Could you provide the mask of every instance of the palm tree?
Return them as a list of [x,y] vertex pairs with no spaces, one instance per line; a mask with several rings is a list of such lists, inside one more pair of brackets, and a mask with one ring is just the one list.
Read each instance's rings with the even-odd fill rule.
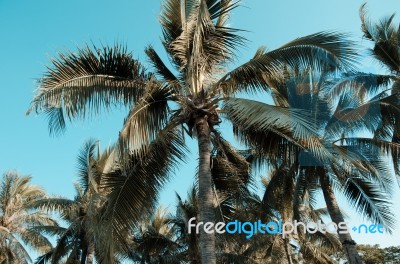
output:
[[[108,109],[117,103],[131,108],[119,136],[119,145],[124,152],[136,156],[146,155],[150,144],[155,140],[166,143],[169,135],[176,142],[168,146],[182,149],[175,139],[185,131],[190,136],[196,137],[199,151],[198,179],[199,185],[199,222],[214,222],[213,192],[210,168],[210,135],[214,134],[217,126],[221,121],[221,113],[240,129],[254,127],[258,131],[267,132],[279,139],[294,142],[302,146],[310,137],[305,136],[313,133],[310,123],[294,109],[269,105],[260,102],[231,97],[238,92],[251,92],[266,89],[283,78],[285,68],[297,69],[303,67],[331,70],[351,68],[356,56],[350,44],[340,33],[323,32],[296,39],[271,52],[260,48],[249,61],[230,71],[227,67],[235,58],[235,50],[244,44],[244,38],[239,35],[240,31],[229,27],[227,23],[231,12],[238,4],[233,0],[200,0],[194,1],[164,0],[160,20],[163,33],[162,43],[174,68],[170,69],[151,46],[146,48],[146,52],[155,71],[150,73],[121,46],[94,48],[87,47],[60,55],[42,78],[29,112],[34,111],[48,114],[50,132],[61,132],[65,127],[66,120],[86,117],[90,113],[98,113],[101,108]],[[129,204],[136,193],[117,187],[113,193],[112,217],[119,223],[113,226],[132,225],[139,217],[132,212],[141,214],[146,208],[134,208],[138,203]],[[215,234],[200,232],[201,263],[215,263]],[[132,177],[127,176],[124,180],[109,178],[110,185],[129,186]],[[161,187],[158,181],[153,181],[156,185],[146,185],[152,192]],[[245,115],[245,119],[239,118],[236,114]],[[223,109],[218,108],[223,101]],[[169,151],[172,156],[177,152]],[[148,172],[145,179],[152,175]]]
[[[134,235],[129,242],[131,250],[127,255],[130,259],[138,261],[143,261],[147,263],[157,262],[178,263],[181,261],[187,261],[193,264],[199,263],[198,235],[193,230],[189,234],[188,229],[188,220],[194,217],[197,217],[199,209],[198,194],[198,186],[197,184],[190,189],[185,202],[177,193],[178,203],[176,213],[167,215],[165,211],[158,208],[151,218],[145,216],[138,228],[134,228]],[[219,136],[212,138],[215,147],[212,151],[212,166],[211,171],[215,194],[214,199],[216,220],[221,221],[225,221],[233,218],[232,213],[236,201],[241,199],[245,190],[250,182],[250,169],[248,161],[225,140]],[[231,261],[235,260],[240,262],[246,260],[246,257],[241,257],[235,252],[230,252],[225,242],[226,238],[217,238],[217,258],[218,262],[223,262],[228,256]]]
[[399,38],[400,34],[400,30],[398,26],[394,24],[394,20],[395,14],[385,17],[375,24],[371,23],[366,14],[366,3],[361,6],[360,10],[361,28],[366,39],[373,42],[373,47],[370,51],[371,55],[384,67],[387,69],[394,81],[393,88],[398,91],[400,83],[400,50],[399,52],[400,42]]
[[41,258],[36,261],[41,264],[40,260],[50,260],[54,263],[58,263],[63,257],[67,256],[67,263],[73,263],[78,262],[82,264],[92,264],[93,262],[97,247],[95,243],[96,239],[102,231],[102,225],[99,219],[101,216],[101,209],[106,200],[106,194],[100,187],[101,176],[110,154],[112,150],[109,149],[100,154],[98,147],[98,142],[93,140],[88,140],[84,145],[78,156],[79,184],[75,184],[76,194],[73,200],[60,197],[50,197],[36,201],[33,205],[37,208],[51,212],[55,212],[59,214],[62,220],[66,222],[68,226],[64,228],[60,226],[39,226],[35,228],[52,236],[57,236],[57,244],[53,250]]
[[[252,181],[250,174],[249,162],[227,142],[221,138],[221,142],[213,155],[212,175],[215,188],[215,213],[219,222],[224,222],[238,219],[244,222],[248,221],[252,222],[261,219],[265,222],[283,220],[292,221],[282,215],[289,215],[293,208],[294,187],[288,188],[285,182],[293,181],[293,177],[282,177],[282,171],[273,174],[269,182],[264,181],[265,185],[265,190],[263,199],[250,192]],[[127,257],[134,261],[142,263],[179,263],[183,261],[199,264],[198,237],[194,232],[188,232],[188,220],[198,215],[198,206],[197,189],[195,185],[189,192],[187,200],[183,201],[179,195],[176,215],[167,215],[166,211],[158,208],[150,220],[148,218],[144,219],[132,235],[128,236],[127,242],[130,246],[130,251]],[[218,234],[216,242],[218,263],[269,263],[286,263],[287,253],[285,249],[291,246],[287,240],[278,235],[274,236],[255,235],[250,239],[246,239],[244,235]],[[312,263],[333,263],[328,254],[341,246],[335,235],[319,233],[300,235],[295,239],[299,242],[302,259]],[[320,220],[321,212],[326,214],[326,210],[305,210],[303,205],[301,220],[310,218],[314,221]],[[248,156],[247,151],[242,153]]]
[[[395,94],[400,92],[400,28],[395,24],[393,20],[395,16],[394,14],[388,17],[385,17],[376,23],[373,23],[368,19],[366,9],[366,4],[363,4],[360,9],[361,28],[366,39],[372,42],[373,46],[369,51],[371,55],[383,68],[387,70],[388,74],[376,76],[381,79],[379,80],[391,81],[392,85],[390,89],[391,93]],[[384,138],[393,142],[400,143],[400,128],[399,111],[386,111],[382,118],[382,122],[383,124],[378,135],[380,138]],[[396,174],[400,176],[400,164],[398,159],[393,158],[393,162],[395,165]]]
[[170,214],[168,210],[161,207],[159,207],[150,221],[148,219],[143,221],[138,229],[134,231],[130,242],[132,251],[127,255],[131,260],[142,263],[180,263],[187,260],[186,250],[186,245],[180,241],[179,237],[173,224],[172,224],[175,219]]
[[[295,186],[293,174],[283,169],[271,172],[269,180],[263,179],[264,194],[262,198],[257,194],[251,192],[254,184],[254,180],[251,171],[251,161],[256,168],[257,165],[253,155],[248,151],[237,151],[226,141],[222,138],[218,138],[219,142],[212,152],[212,177],[215,188],[216,217],[218,222],[226,222],[236,220],[243,222],[255,222],[261,219],[264,222],[293,221]],[[341,248],[338,237],[333,234],[317,232],[316,234],[300,234],[283,238],[279,235],[271,235],[255,234],[249,240],[243,235],[221,234],[217,236],[217,263],[294,263],[292,256],[302,255],[302,259],[311,263],[335,263],[329,255]],[[196,216],[198,208],[197,191],[195,187],[188,194],[188,201],[183,201],[178,195],[178,211],[172,222],[178,229],[179,244],[186,244],[190,262],[197,263],[197,253],[196,249],[197,237],[192,231],[189,235],[187,224],[189,219]],[[297,210],[300,214],[297,220],[304,222],[315,221],[325,222],[320,218],[327,215],[327,211],[323,209],[314,209],[310,201],[307,207],[303,205],[301,210]],[[293,240],[298,245],[297,254],[292,254]],[[307,199],[302,199],[304,204]]]
[[41,210],[34,210],[31,204],[37,200],[44,198],[46,195],[43,189],[37,186],[30,184],[31,176],[22,176],[16,172],[6,172],[3,177],[0,187],[0,262],[5,264],[10,263],[24,264],[32,261],[26,248],[28,246],[41,253],[48,251],[52,248],[51,244],[46,237],[32,227],[38,225],[46,225],[57,226],[57,222]]
[[[261,210],[268,211],[275,210],[275,221],[282,220],[282,222],[292,222],[295,220],[302,223],[317,222],[325,223],[323,218],[330,215],[325,208],[316,208],[315,200],[318,199],[312,191],[305,193],[298,192],[299,188],[296,181],[296,169],[298,165],[295,163],[289,168],[282,166],[277,169],[272,170],[268,178],[262,179],[265,190],[260,205]],[[301,253],[301,258],[308,263],[334,263],[329,255],[341,249],[341,245],[337,235],[325,232],[318,231],[312,234],[299,227],[297,234],[286,234],[285,237],[280,237],[281,250],[284,250],[285,254],[281,254],[284,259],[277,259],[276,262],[283,263],[295,263],[294,255],[298,257]],[[297,203],[298,199],[302,201],[302,204]]]
[[[258,233],[254,234],[250,239],[246,239],[244,235],[236,235],[227,237],[231,247],[231,252],[238,252],[242,257],[246,256],[251,259],[256,263],[297,263],[299,258],[308,263],[334,263],[328,254],[334,252],[340,248],[340,243],[335,235],[328,233],[316,232],[315,234],[303,233],[300,229],[297,234],[286,234],[283,238],[282,234],[269,235]],[[238,201],[233,214],[233,218],[243,222],[256,222],[261,219],[263,223],[273,222],[278,224],[278,221],[287,222],[293,222],[295,209],[293,201],[296,194],[295,181],[292,171],[282,167],[276,170],[272,170],[268,177],[262,177],[262,197],[249,191],[247,195]],[[306,223],[310,221],[316,222],[318,221],[325,222],[320,218],[326,211],[322,209],[313,209],[312,203],[305,203],[300,210],[301,214],[296,220]],[[304,201],[309,201],[305,197]]]
[[[277,155],[279,158],[270,166],[290,171],[292,176],[289,181],[296,180],[296,195],[293,196],[295,213],[294,219],[298,220],[299,214],[298,209],[302,207],[302,197],[308,193],[314,200],[318,190],[322,190],[329,214],[333,222],[337,225],[345,220],[337,202],[334,190],[344,193],[346,197],[357,210],[375,223],[379,223],[391,230],[394,222],[388,206],[389,194],[391,187],[390,167],[386,161],[388,151],[398,153],[400,145],[375,138],[367,138],[358,136],[361,132],[369,131],[374,134],[376,129],[381,124],[381,117],[385,112],[394,111],[398,106],[399,93],[388,96],[381,92],[386,83],[377,81],[377,76],[355,73],[348,73],[329,81],[327,73],[319,74],[315,72],[306,71],[304,75],[290,78],[275,89],[273,97],[277,105],[288,105],[309,114],[313,120],[317,132],[315,136],[319,138],[319,151],[311,151],[294,148],[283,143],[274,147],[278,150],[272,153],[264,150],[270,148],[267,141],[264,143],[256,140],[257,134],[253,133],[252,141],[261,156]],[[350,234],[344,234],[338,233],[340,240],[350,263],[362,263]],[[380,188],[386,191],[381,193]]]

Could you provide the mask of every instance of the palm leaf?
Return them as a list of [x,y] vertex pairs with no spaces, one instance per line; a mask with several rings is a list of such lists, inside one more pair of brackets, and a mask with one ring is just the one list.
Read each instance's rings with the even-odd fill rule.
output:
[[347,182],[345,186],[343,191],[346,197],[350,202],[351,206],[355,207],[358,212],[362,215],[367,217],[371,221],[378,224],[382,225],[390,234],[395,226],[395,219],[392,214],[389,205],[390,205],[389,198],[386,194],[382,192],[380,188],[374,182],[364,179],[356,177],[350,177]]
[[146,54],[156,71],[155,72],[160,78],[160,80],[167,82],[170,86],[170,88],[175,90],[176,91],[180,91],[180,85],[179,81],[176,76],[172,73],[164,63],[152,46],[148,46],[145,50]]
[[94,168],[95,153],[97,145],[97,141],[93,139],[86,141],[80,152],[78,156],[78,175],[80,184],[83,188],[85,193],[91,184],[95,188],[96,188],[98,177]]
[[329,93],[330,99],[333,100],[339,97],[348,90],[354,91],[362,98],[368,94],[372,95],[378,92],[383,88],[387,88],[390,83],[393,76],[387,75],[383,75],[367,73],[353,72],[351,73],[344,73],[338,78],[336,78],[329,82],[333,85],[331,86]]
[[129,115],[125,120],[123,128],[120,133],[119,141],[131,151],[134,151],[146,146],[155,139],[159,131],[160,131],[167,125],[169,116],[169,109],[168,102],[171,98],[172,91],[166,87],[160,86],[159,82],[149,82],[141,99],[130,111]]
[[284,80],[284,74],[287,67],[294,69],[310,69],[324,71],[337,69],[350,70],[352,69],[357,57],[352,44],[345,36],[334,32],[322,32],[299,38],[273,51],[261,53],[262,49],[258,51],[253,59],[246,63],[229,72],[218,81],[214,87],[214,91],[221,89],[224,94],[231,95],[237,92],[260,88],[268,89],[271,84]]
[[34,264],[44,264],[51,263],[51,259],[53,252],[54,251],[50,251],[45,254],[40,256],[35,260]]
[[400,54],[399,50],[400,44],[400,30],[398,27],[396,28],[393,22],[394,14],[390,16],[385,17],[375,24],[371,23],[367,16],[366,7],[366,3],[360,7],[360,17],[362,25],[362,29],[365,38],[374,42],[374,48],[370,51],[376,58],[376,59],[391,71],[397,74],[400,72]]
[[326,164],[332,160],[331,154],[319,139],[317,130],[312,117],[304,110],[292,108],[283,108],[245,99],[230,98],[226,100],[222,110],[226,117],[234,124],[234,131],[244,143],[251,145],[266,157],[272,159],[272,163],[277,162],[289,162],[298,156],[299,150],[303,149],[303,154],[311,153],[317,159],[319,163]]
[[225,140],[219,136],[217,136],[212,139],[214,145],[216,154],[212,156],[212,164],[211,173],[215,186],[218,191],[232,195],[237,192],[242,190],[252,184],[250,163],[246,160],[244,156]]
[[137,153],[125,158],[125,162],[121,163],[122,167],[104,176],[103,183],[104,187],[110,189],[108,203],[108,207],[105,218],[108,222],[112,224],[115,232],[118,239],[123,239],[124,235],[124,230],[128,227],[134,227],[139,219],[143,217],[148,216],[153,212],[154,206],[158,196],[158,192],[163,185],[168,180],[168,176],[172,172],[177,163],[184,158],[184,154],[185,148],[180,134],[177,129],[171,128],[160,132],[155,140],[150,144],[148,148],[143,149],[141,153]]
[[78,49],[77,53],[67,52],[63,54],[59,54],[59,58],[53,59],[52,64],[48,69],[46,74],[39,82],[37,93],[27,114],[33,111],[47,113],[49,120],[49,128],[51,133],[61,133],[65,128],[65,119],[71,120],[75,118],[83,118],[94,114],[98,114],[101,109],[107,109],[116,104],[121,104],[130,105],[139,99],[150,76],[145,73],[144,67],[128,53],[125,47],[116,44],[114,47],[104,47],[98,48],[95,46]]
[[350,132],[358,132],[364,129],[373,132],[383,125],[389,125],[384,123],[383,122],[382,117],[391,117],[391,125],[396,119],[397,121],[400,111],[400,94],[395,94],[388,96],[384,92],[379,94],[370,100],[366,101],[361,101],[358,105],[353,105],[338,107],[331,121],[327,124],[325,138],[332,139],[341,137],[343,130]]

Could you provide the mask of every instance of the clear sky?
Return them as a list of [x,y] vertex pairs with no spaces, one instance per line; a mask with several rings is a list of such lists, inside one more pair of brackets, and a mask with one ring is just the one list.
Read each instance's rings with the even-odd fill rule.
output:
[[[143,50],[146,45],[151,44],[161,53],[163,51],[159,41],[161,34],[158,19],[160,8],[159,0],[136,1],[132,0],[85,0],[52,1],[48,0],[22,1],[0,0],[0,85],[1,89],[0,104],[0,120],[2,125],[0,129],[0,172],[13,169],[33,176],[33,183],[41,185],[51,194],[59,194],[72,197],[74,193],[72,183],[75,179],[77,152],[85,141],[90,138],[100,139],[103,147],[114,142],[124,119],[124,110],[118,110],[105,114],[88,122],[77,122],[69,125],[65,134],[57,137],[49,137],[46,118],[42,116],[24,116],[34,94],[35,81],[44,71],[50,57],[55,56],[58,51],[67,51],[88,42],[111,44],[117,41],[127,44],[128,50],[133,51],[136,57],[146,62]],[[243,62],[253,55],[257,47],[264,45],[271,49],[275,48],[297,37],[325,30],[336,30],[350,33],[362,48],[369,44],[362,39],[358,11],[363,1],[357,0],[282,0],[278,1],[248,0],[242,2],[242,6],[232,12],[231,26],[250,31],[244,34],[249,40],[247,47],[241,50],[239,54],[238,63]],[[184,195],[193,181],[197,152],[195,144],[191,144],[192,155],[187,164],[178,171],[161,196],[161,203],[174,205],[175,201],[174,190]],[[368,4],[369,14],[374,20],[396,12],[400,15],[400,4],[398,0],[370,0]],[[400,245],[400,222],[394,237],[372,235],[356,236],[357,242],[387,245]],[[366,61],[363,68],[369,71],[381,71],[378,65]],[[220,126],[223,132],[230,128],[226,123]],[[354,217],[352,221],[361,221]]]

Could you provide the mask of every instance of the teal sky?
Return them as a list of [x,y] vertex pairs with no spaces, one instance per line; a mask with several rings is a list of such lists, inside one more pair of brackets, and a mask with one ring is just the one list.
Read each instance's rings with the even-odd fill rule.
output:
[[[41,76],[50,58],[60,51],[73,50],[87,42],[111,44],[117,41],[127,44],[128,49],[144,62],[147,62],[143,50],[146,45],[151,44],[161,53],[163,52],[159,39],[161,35],[158,19],[160,8],[160,0],[135,1],[131,0],[85,0],[54,1],[48,0],[22,1],[0,0],[0,110],[0,120],[2,125],[0,131],[0,172],[13,169],[33,176],[33,183],[41,185],[50,193],[72,197],[76,171],[76,160],[78,151],[86,139],[93,138],[101,140],[102,148],[114,142],[122,125],[125,112],[122,108],[89,121],[80,121],[69,125],[65,134],[57,137],[49,137],[46,118],[42,116],[24,116],[34,94],[35,80]],[[242,6],[233,11],[230,23],[232,27],[248,30],[245,35],[249,41],[247,46],[240,50],[237,64],[251,58],[257,47],[263,45],[273,49],[295,38],[325,30],[341,31],[350,33],[360,46],[362,55],[369,42],[362,40],[358,12],[363,1],[355,0],[337,0],[333,1],[321,0],[283,0],[277,1],[255,0],[242,1]],[[184,195],[193,181],[197,150],[195,145],[191,143],[190,147],[193,155],[166,187],[161,196],[161,202],[166,205],[175,203],[174,190]],[[372,0],[367,2],[370,15],[373,20],[396,12],[400,15],[400,5],[398,0]],[[386,245],[400,245],[400,222],[394,236],[363,235],[355,237],[357,242]],[[365,60],[362,68],[367,71],[378,72],[382,70],[378,65]],[[223,132],[228,130],[229,126],[223,123],[220,128]],[[359,223],[359,219],[353,216],[352,221]]]

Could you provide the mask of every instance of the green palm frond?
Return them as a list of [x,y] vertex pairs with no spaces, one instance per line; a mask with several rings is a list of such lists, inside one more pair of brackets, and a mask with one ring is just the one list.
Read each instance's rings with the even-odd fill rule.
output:
[[47,253],[40,256],[35,260],[34,264],[49,264],[51,263],[51,259],[53,252],[52,250],[48,252]]
[[304,260],[308,263],[317,264],[321,263],[322,264],[335,264],[335,262],[323,251],[321,251],[320,246],[314,244],[310,242],[302,244],[302,246],[300,252],[302,253]]
[[240,254],[230,253],[226,253],[222,252],[224,253],[218,253],[217,255],[217,259],[219,263],[223,263],[240,264],[253,264],[260,263],[255,260],[246,256]]
[[239,45],[243,44],[243,38],[236,34],[237,30],[226,26],[226,22],[228,18],[228,12],[237,6],[236,2],[227,0],[223,1],[208,0],[194,1],[178,1],[170,0],[164,2],[161,17],[161,21],[164,37],[163,43],[173,62],[180,70],[184,69],[182,74],[191,87],[193,93],[203,87],[197,87],[202,80],[197,83],[196,78],[204,79],[209,75],[215,66],[223,64],[233,58],[233,51]]
[[32,230],[34,230],[43,234],[51,236],[60,236],[65,233],[67,229],[63,227],[54,225],[40,225],[32,227]]
[[42,211],[36,211],[30,212],[31,208],[27,209],[22,209],[25,210],[30,213],[18,214],[14,214],[9,217],[10,221],[13,221],[15,224],[20,225],[24,225],[24,224],[29,226],[42,225],[57,225],[57,222],[53,219],[47,214]]
[[228,98],[224,100],[224,104],[222,111],[235,126],[242,130],[248,130],[251,128],[257,131],[270,131],[283,137],[292,142],[296,143],[296,140],[305,139],[308,137],[316,136],[315,124],[307,117],[307,113],[304,109],[287,108],[279,107],[248,99],[232,98]]
[[[398,160],[400,151],[400,144],[398,143],[386,141],[374,138],[364,138],[361,137],[357,138],[343,138],[339,140],[347,146],[347,152],[352,152],[357,154],[359,156],[356,159],[366,162],[370,162],[371,164],[376,170],[381,175],[382,185],[388,193],[391,193],[392,183],[392,172],[393,166],[386,161],[391,155],[393,160]],[[371,169],[370,172],[374,172]]]
[[32,227],[42,225],[57,225],[57,222],[48,215],[40,208],[34,208],[32,204],[41,199],[45,198],[46,195],[43,189],[30,183],[31,176],[22,176],[17,172],[10,171],[5,173],[0,184],[0,235],[3,239],[0,239],[0,248],[12,253],[7,259],[13,263],[31,263],[30,257],[25,247],[28,246],[32,249],[37,251],[43,253],[51,249],[51,243],[40,232]]
[[217,136],[212,139],[216,154],[212,158],[212,164],[211,173],[215,187],[220,192],[232,195],[239,192],[239,193],[244,191],[243,188],[245,188],[252,184],[250,163],[246,160],[244,156],[240,154],[237,150],[224,139],[219,136]]
[[[169,51],[171,43],[182,33],[184,24],[186,21],[187,6],[181,7],[181,1],[171,0],[165,0],[162,4],[162,8],[160,18],[160,23],[162,28],[163,36],[163,44],[166,50]],[[186,1],[187,3],[191,3],[193,1]]]
[[53,252],[51,258],[52,262],[57,263],[64,257],[68,255],[70,257],[69,258],[77,256],[76,255],[76,251],[74,255],[74,251],[78,249],[79,247],[79,241],[76,235],[79,234],[80,225],[78,221],[76,221],[71,224],[68,227],[62,234],[62,235],[57,238],[57,243],[53,250]]
[[179,81],[176,76],[172,73],[164,63],[152,46],[148,46],[145,50],[146,54],[156,71],[155,72],[160,79],[160,80],[165,82],[168,83],[171,88],[172,89],[176,91],[180,91],[181,86]]
[[288,108],[278,107],[246,99],[230,98],[226,100],[222,110],[228,120],[233,123],[236,135],[243,141],[256,149],[273,162],[289,162],[294,158],[293,154],[302,149],[310,153],[322,163],[330,161],[332,158],[327,148],[323,145],[318,136],[318,131],[311,115],[305,109]]
[[347,73],[341,74],[339,78],[335,78],[329,82],[333,85],[329,90],[329,95],[331,100],[335,100],[348,90],[350,90],[357,94],[359,97],[364,98],[367,94],[373,95],[387,88],[391,82],[394,76],[366,73],[356,72]]
[[27,250],[22,244],[15,236],[11,234],[11,235],[8,236],[9,243],[10,244],[6,245],[6,248],[11,251],[12,261],[19,262],[25,264],[31,263],[31,258]]
[[390,117],[392,122],[388,125],[392,125],[397,120],[400,112],[400,94],[394,94],[387,96],[386,92],[382,92],[370,100],[366,101],[360,101],[358,105],[353,105],[338,107],[333,117],[325,129],[326,131],[324,136],[329,139],[340,138],[344,130],[348,132],[358,132],[364,129],[371,132],[375,132],[380,126],[387,125],[382,121],[382,116]]
[[64,218],[68,219],[70,214],[75,212],[78,206],[75,201],[66,198],[60,197],[53,197],[51,198],[47,198],[38,200],[31,204],[31,207],[41,209],[48,212],[60,212],[61,216]]
[[231,95],[237,92],[246,91],[262,88],[268,90],[271,85],[284,80],[287,67],[294,69],[310,69],[322,71],[329,71],[338,69],[349,70],[353,69],[357,56],[352,44],[344,35],[333,32],[322,32],[299,38],[275,50],[268,52],[260,50],[257,52],[255,57],[248,62],[227,73],[221,80],[217,82],[213,89],[216,90],[221,89],[224,94]]
[[371,51],[372,55],[382,64],[386,67],[392,72],[398,75],[400,72],[400,53],[399,49],[400,45],[400,31],[399,27],[396,27],[393,21],[394,17],[394,14],[385,18],[381,19],[378,23],[374,24],[368,19],[366,9],[366,3],[360,7],[360,17],[362,25],[362,30],[364,34],[364,37],[371,41],[373,41],[374,45],[373,49]]
[[116,104],[121,104],[130,105],[137,101],[142,94],[149,77],[144,68],[138,61],[133,58],[131,53],[127,52],[126,48],[120,45],[116,45],[113,47],[86,47],[78,49],[77,53],[67,52],[63,54],[59,54],[59,58],[53,59],[52,64],[48,69],[46,74],[39,82],[37,93],[27,114],[35,111],[38,113],[47,113],[49,120],[49,128],[51,133],[61,133],[65,128],[65,124],[66,120],[71,120],[75,118],[83,118],[94,114],[98,114],[102,108],[108,109]]
[[22,232],[19,233],[19,235],[24,242],[26,244],[31,247],[36,249],[39,253],[45,253],[51,250],[52,246],[51,242],[44,236],[41,233],[34,229],[27,229]]
[[98,146],[95,140],[91,139],[91,140],[86,141],[80,152],[78,156],[78,174],[80,186],[82,186],[85,192],[87,191],[90,185],[96,187],[99,180],[99,175],[96,175],[96,172],[93,167],[95,166],[94,162],[96,154],[95,152]]
[[121,143],[131,152],[135,152],[139,149],[145,147],[154,140],[159,132],[160,131],[165,128],[168,123],[170,110],[168,105],[168,101],[171,100],[172,91],[167,87],[160,86],[159,82],[153,81],[149,81],[142,97],[130,111],[127,118],[125,119],[124,124],[119,136],[120,143]]
[[363,178],[353,177],[349,177],[343,191],[346,197],[350,202],[352,207],[353,205],[360,214],[360,215],[364,216],[374,223],[381,224],[390,234],[395,226],[395,218],[391,212],[390,205],[390,197],[386,193],[382,192],[378,185],[376,183],[367,180]]
[[294,178],[296,170],[296,164],[289,169],[282,167],[271,172],[268,183],[266,186],[262,202],[262,207],[266,212],[268,208],[274,208],[280,212],[282,220],[285,221],[289,220],[288,218],[291,214],[295,188],[294,187]]
[[[366,150],[359,146],[354,145],[352,146],[335,146],[332,148],[333,156],[340,157],[332,161],[331,168],[335,168],[336,177],[340,180],[343,181],[351,175],[357,175],[366,179],[376,181],[385,192],[391,193],[391,186],[393,182],[393,179],[390,174],[390,170],[389,166],[385,160],[388,157],[376,150]],[[371,156],[371,153],[378,154],[381,156]]]
[[134,227],[139,219],[146,216],[150,216],[153,211],[158,195],[158,191],[168,179],[168,175],[172,172],[174,167],[184,158],[185,152],[185,147],[180,134],[176,128],[172,128],[160,132],[155,140],[146,148],[140,151],[143,153],[136,153],[128,157],[124,158],[125,162],[121,164],[120,168],[104,176],[103,183],[105,188],[111,189],[108,199],[108,209],[105,218],[108,222],[112,224],[117,237],[124,238],[123,230],[127,227]]
[[324,250],[326,254],[330,255],[336,252],[341,249],[341,243],[337,235],[338,234],[333,234],[329,232],[321,233],[322,232],[317,232],[314,234],[308,234],[307,236],[307,240],[309,240],[312,244],[316,245],[320,245]]

